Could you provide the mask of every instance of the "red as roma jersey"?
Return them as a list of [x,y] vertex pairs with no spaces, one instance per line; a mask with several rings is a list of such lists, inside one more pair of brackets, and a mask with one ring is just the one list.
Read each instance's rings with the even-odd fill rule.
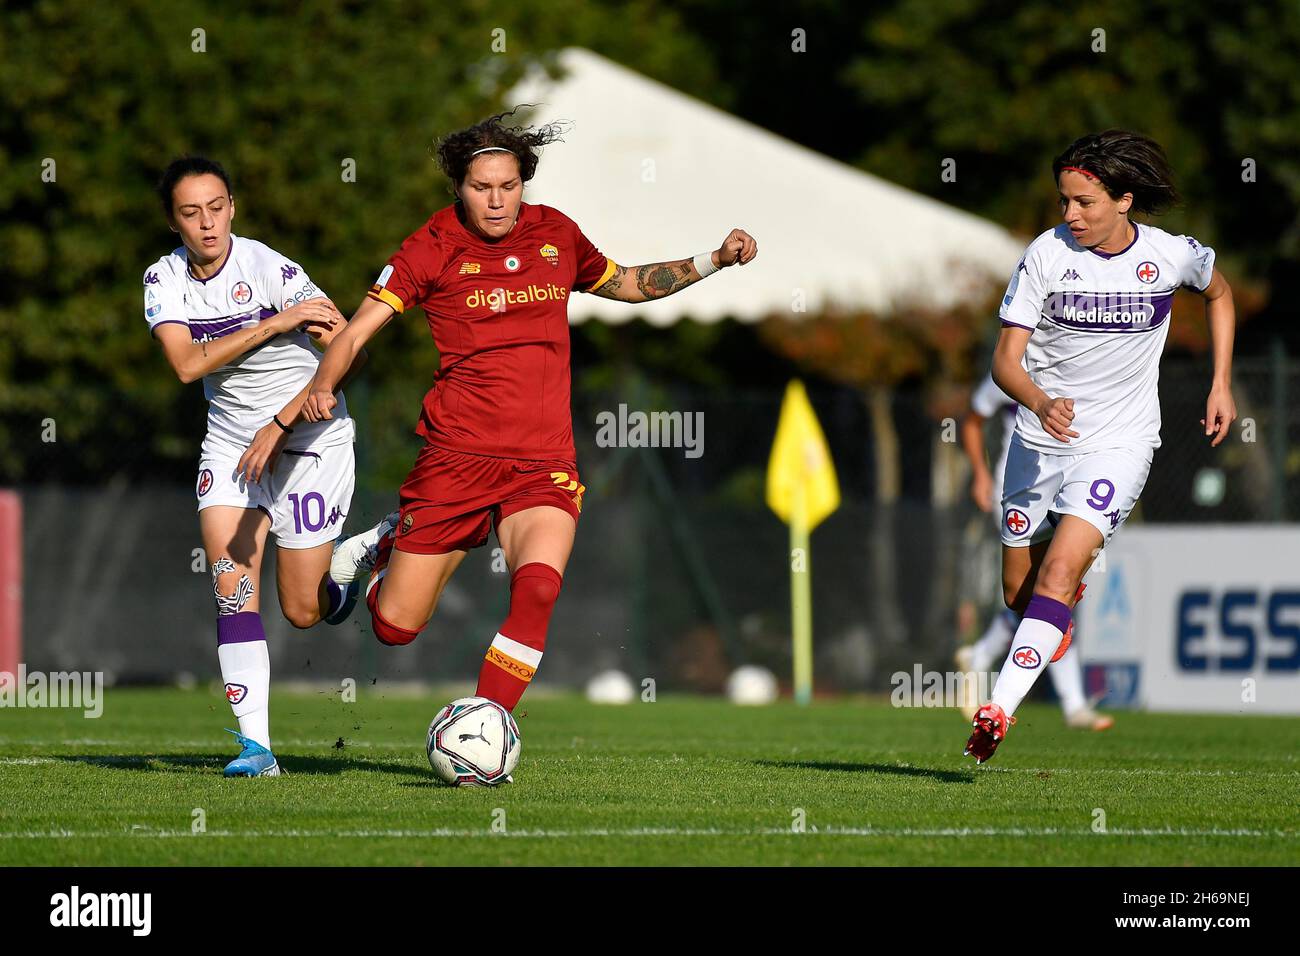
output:
[[467,453],[526,459],[575,459],[570,398],[570,347],[567,305],[571,290],[592,291],[610,278],[615,267],[564,214],[548,206],[522,203],[516,225],[504,239],[490,244],[461,224],[452,205],[441,210],[406,240],[381,273],[368,295],[401,313],[417,305],[424,309],[441,361],[431,390],[426,394],[417,433],[436,446]]

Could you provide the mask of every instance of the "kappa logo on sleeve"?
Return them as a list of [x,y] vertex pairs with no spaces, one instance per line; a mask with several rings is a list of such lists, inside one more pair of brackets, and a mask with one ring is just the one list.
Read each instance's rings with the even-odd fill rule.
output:
[[296,268],[286,263],[281,269],[282,282],[287,283],[297,275],[299,270]]

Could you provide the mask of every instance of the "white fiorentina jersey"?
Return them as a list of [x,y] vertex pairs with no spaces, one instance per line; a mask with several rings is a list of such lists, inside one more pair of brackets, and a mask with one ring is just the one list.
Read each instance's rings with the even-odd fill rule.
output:
[[996,484],[1000,487],[1009,451],[1011,439],[1015,429],[1018,405],[997,386],[990,373],[986,375],[974,391],[971,398],[971,407],[977,414],[986,419],[997,419],[997,425],[1001,428],[1000,437],[1000,454],[992,472]]
[[[261,242],[232,235],[230,252],[223,266],[207,280],[192,277],[184,246],[158,260],[144,275],[145,313],[151,332],[167,322],[186,325],[194,343],[210,341],[255,326],[259,321],[306,300],[324,295],[298,264],[282,256]],[[204,392],[209,404],[208,433],[245,444],[315,375],[320,355],[304,332],[296,328],[236,357],[203,378]],[[331,421],[297,424],[286,447],[298,449],[353,441],[354,428],[341,393]]]
[[1042,452],[1060,454],[1138,445],[1159,447],[1160,415],[1157,390],[1160,357],[1165,344],[1174,293],[1183,285],[1203,292],[1212,279],[1215,253],[1191,237],[1170,235],[1156,227],[1134,223],[1135,237],[1128,247],[1114,254],[1095,252],[1077,244],[1065,223],[1042,234],[1028,247],[1011,280],[999,313],[1003,323],[1033,329],[1023,362],[1032,380],[1052,398],[1073,398],[1075,417],[1070,427],[1080,435],[1065,445],[1047,434],[1032,410],[1021,407],[1016,428],[1026,446]]

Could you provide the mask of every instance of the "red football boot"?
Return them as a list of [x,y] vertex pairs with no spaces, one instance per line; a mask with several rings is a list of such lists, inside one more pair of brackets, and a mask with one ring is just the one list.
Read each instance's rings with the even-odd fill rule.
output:
[[[1060,644],[1048,663],[1057,662],[1067,651],[1071,643],[1074,623],[1072,614],[1071,620]],[[1086,588],[1086,584],[1081,583],[1078,588],[1074,603],[1075,608],[1081,599]]]
[[978,764],[982,764],[991,758],[1011,726],[1016,722],[1014,717],[1008,718],[1001,707],[993,703],[989,703],[980,708],[973,721],[974,731],[968,741],[963,755],[974,755]]

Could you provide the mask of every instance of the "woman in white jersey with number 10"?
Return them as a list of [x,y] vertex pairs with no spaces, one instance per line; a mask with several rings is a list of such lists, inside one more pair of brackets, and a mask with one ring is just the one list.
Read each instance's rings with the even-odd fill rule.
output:
[[[329,574],[334,545],[350,505],[354,481],[354,425],[345,412],[321,424],[303,423],[299,413],[319,360],[308,335],[326,346],[346,322],[298,264],[257,241],[231,234],[235,205],[227,174],[219,164],[201,157],[187,157],[171,162],[157,188],[169,225],[183,243],[144,272],[145,318],[179,379],[187,384],[201,378],[210,410],[195,483],[199,520],[216,603],[218,654],[227,698],[240,727],[241,754],[225,768],[225,776],[275,776],[280,769],[270,749],[268,703],[270,665],[260,611],[260,569],[268,530],[277,540],[277,583],[282,610],[291,624],[304,629],[323,619],[339,624],[355,602],[356,589],[337,586]],[[348,376],[365,362],[359,355]]]
[[1080,596],[1083,575],[1137,502],[1161,437],[1157,380],[1175,292],[1184,285],[1204,295],[1213,353],[1213,373],[1203,423],[1205,436],[1217,447],[1237,416],[1229,384],[1235,317],[1229,285],[1214,267],[1215,253],[1194,239],[1130,221],[1130,213],[1156,213],[1178,201],[1167,161],[1158,143],[1130,131],[1110,130],[1078,139],[1052,163],[1064,222],[1033,240],[1020,261],[999,310],[1003,326],[993,359],[993,376],[1001,390],[1020,405],[1005,472],[1001,524],[1004,598],[1008,607],[1023,615],[989,702],[978,710],[965,752],[981,763],[991,757],[1014,720],[1013,714],[1044,668],[1068,649],[1073,607]]

